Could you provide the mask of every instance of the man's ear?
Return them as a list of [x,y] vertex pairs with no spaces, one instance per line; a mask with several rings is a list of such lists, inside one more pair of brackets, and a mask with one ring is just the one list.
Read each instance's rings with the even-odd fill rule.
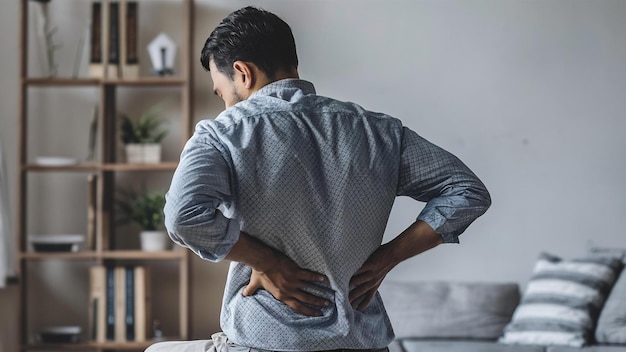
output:
[[233,64],[234,72],[235,70],[236,79],[240,79],[246,89],[249,89],[253,87],[253,83],[255,78],[255,71],[250,64],[243,61],[235,61]]

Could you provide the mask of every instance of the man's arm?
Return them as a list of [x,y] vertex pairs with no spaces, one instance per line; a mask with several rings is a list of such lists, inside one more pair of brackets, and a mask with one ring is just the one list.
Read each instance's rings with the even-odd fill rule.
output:
[[222,205],[231,203],[233,198],[228,165],[225,159],[212,141],[211,136],[205,131],[197,130],[184,147],[178,166],[173,175],[170,187],[166,195],[165,214],[165,226],[171,239],[178,244],[191,250],[203,259],[215,262],[222,260],[238,240],[240,229],[239,221],[226,217],[218,208]]
[[379,287],[385,277],[396,265],[405,260],[419,254],[436,246],[443,242],[442,237],[438,234],[427,224],[421,221],[417,221],[391,241],[381,246],[374,252],[354,275],[350,282],[351,289],[349,298],[355,309],[362,310],[370,303]]
[[320,311],[310,306],[324,307],[329,305],[328,301],[308,293],[303,290],[314,282],[322,282],[326,280],[324,275],[300,268],[289,258],[282,253],[264,244],[252,236],[242,232],[237,242],[224,259],[240,262],[250,266],[253,270],[250,282],[243,292],[244,296],[253,295],[257,289],[263,288],[273,295],[276,299],[282,302],[301,314],[312,316],[322,315]]
[[350,301],[358,309],[362,310],[368,305],[388,272],[399,263],[445,242],[450,243],[458,242],[458,237],[471,223],[488,209],[491,203],[490,195],[484,185],[472,171],[456,157],[450,153],[424,139],[406,127],[403,132],[400,172],[398,181],[397,194],[407,196],[426,203],[416,222],[389,243],[381,246],[372,254],[354,275],[351,281]]

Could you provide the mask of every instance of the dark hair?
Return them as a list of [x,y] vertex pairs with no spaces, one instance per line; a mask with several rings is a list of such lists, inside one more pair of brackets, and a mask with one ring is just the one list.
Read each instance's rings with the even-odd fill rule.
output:
[[290,71],[298,67],[298,61],[294,38],[289,25],[273,13],[250,6],[238,10],[227,16],[212,32],[206,41],[201,53],[201,62],[204,69],[209,70],[209,61],[213,60],[218,70],[232,78],[234,74],[233,63],[237,61],[246,61],[255,63],[271,80],[280,69]]

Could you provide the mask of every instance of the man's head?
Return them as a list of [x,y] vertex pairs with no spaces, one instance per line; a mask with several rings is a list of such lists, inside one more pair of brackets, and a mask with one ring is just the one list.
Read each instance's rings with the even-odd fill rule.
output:
[[247,98],[257,89],[270,82],[287,77],[297,77],[297,71],[298,61],[294,39],[289,25],[273,13],[252,7],[246,7],[232,13],[227,17],[215,28],[206,41],[201,53],[201,62],[203,67],[211,72],[214,83],[214,90],[225,102],[227,107]]

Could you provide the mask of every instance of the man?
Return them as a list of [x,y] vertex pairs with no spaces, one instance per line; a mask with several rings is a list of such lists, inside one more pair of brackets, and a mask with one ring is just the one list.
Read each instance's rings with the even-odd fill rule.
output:
[[[201,61],[212,77],[215,93],[225,101],[226,110],[215,119],[201,121],[185,147],[167,195],[166,226],[172,239],[208,261],[231,260],[222,306],[221,323],[223,333],[214,335],[212,340],[181,343],[169,342],[153,345],[148,351],[236,348],[277,351],[384,350],[394,337],[392,328],[377,290],[387,273],[400,262],[445,242],[457,242],[457,237],[490,206],[490,196],[481,181],[456,157],[425,140],[390,116],[368,111],[359,106],[316,95],[312,84],[299,78],[295,43],[289,26],[274,14],[255,8],[247,7],[229,14],[209,36],[202,51]],[[416,222],[389,243],[380,245],[394,200],[399,194],[427,203]]]

